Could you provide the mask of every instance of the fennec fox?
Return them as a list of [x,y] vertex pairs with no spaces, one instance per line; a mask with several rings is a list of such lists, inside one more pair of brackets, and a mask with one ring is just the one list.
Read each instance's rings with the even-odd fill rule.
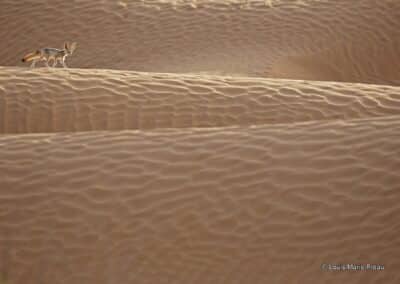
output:
[[31,68],[35,67],[36,62],[40,61],[44,61],[46,66],[49,67],[50,60],[53,60],[52,68],[56,66],[58,62],[61,62],[64,68],[68,67],[65,62],[67,56],[71,55],[76,48],[77,44],[75,41],[71,44],[65,41],[64,45],[64,49],[50,48],[41,48],[34,52],[28,54],[23,57],[22,62],[28,62],[32,61]]

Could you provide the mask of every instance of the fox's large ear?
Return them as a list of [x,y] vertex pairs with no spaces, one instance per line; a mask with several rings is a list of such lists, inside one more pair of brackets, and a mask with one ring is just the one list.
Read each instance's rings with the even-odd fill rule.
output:
[[68,42],[64,42],[64,49],[67,50],[68,50],[69,46],[69,43]]

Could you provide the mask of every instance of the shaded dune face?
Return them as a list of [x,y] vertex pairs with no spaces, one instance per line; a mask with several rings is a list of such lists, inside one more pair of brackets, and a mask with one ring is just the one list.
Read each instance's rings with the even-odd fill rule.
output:
[[338,44],[333,47],[323,51],[307,55],[293,56],[284,57],[276,61],[272,66],[270,77],[281,78],[295,78],[301,74],[301,78],[307,80],[335,81],[340,82],[371,82],[378,84],[399,85],[400,68],[397,64],[392,64],[398,61],[400,49],[400,41],[394,39],[389,42],[380,42],[363,45],[343,44]]
[[77,41],[80,46],[69,60],[71,66],[87,68],[105,68],[155,72],[201,72],[296,79],[340,81],[399,85],[400,65],[394,63],[400,61],[399,37],[400,29],[400,1],[381,1],[370,0],[338,1],[246,1],[185,1],[101,1],[85,0],[70,3],[63,0],[43,1],[17,1],[5,0],[0,2],[0,22],[0,65],[21,65],[20,60],[22,55],[44,45],[60,47],[66,39]]
[[0,133],[64,132],[69,131],[140,129],[196,127],[216,127],[236,125],[248,125],[304,122],[316,120],[349,119],[395,115],[400,113],[400,87],[342,83],[306,82],[283,80],[266,80],[250,78],[137,73],[133,72],[101,70],[95,72],[83,69],[65,70],[31,70],[3,67],[0,71],[0,84],[3,88],[0,92]]
[[[311,122],[306,124],[205,129],[176,129],[152,131],[138,131],[11,135],[0,137],[0,238],[2,246],[1,264],[7,268],[7,276],[11,283],[263,283],[272,280],[282,283],[342,281],[352,283],[397,283],[400,279],[394,268],[399,266],[398,216],[400,197],[398,189],[400,160],[398,153],[400,141],[394,138],[400,131],[398,117],[349,121]],[[385,265],[385,272],[321,272],[320,265],[324,263],[376,263]]]

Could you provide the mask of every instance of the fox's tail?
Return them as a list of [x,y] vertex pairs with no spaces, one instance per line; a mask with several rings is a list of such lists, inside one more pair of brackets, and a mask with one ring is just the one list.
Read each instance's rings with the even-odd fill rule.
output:
[[40,57],[40,51],[37,51],[30,53],[26,55],[22,58],[22,62],[28,62]]

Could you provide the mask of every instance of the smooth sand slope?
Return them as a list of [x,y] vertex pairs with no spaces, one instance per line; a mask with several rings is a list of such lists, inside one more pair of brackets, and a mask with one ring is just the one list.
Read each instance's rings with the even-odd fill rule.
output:
[[[400,197],[399,184],[400,157],[398,153],[400,125],[398,117],[351,122],[313,122],[302,125],[259,126],[250,128],[175,129],[146,132],[138,131],[11,135],[0,137],[0,237],[3,253],[1,261],[13,283],[301,283],[398,283],[400,276],[396,268],[400,265],[400,245],[398,221]],[[385,272],[322,272],[319,266],[324,262],[377,263],[385,265]]]
[[[0,284],[28,284],[85,283],[89,284],[164,283],[184,284],[263,283],[400,283],[400,216],[400,64],[400,2],[364,0],[186,1],[148,0],[136,1],[54,0],[4,1],[0,2],[0,198]],[[73,69],[22,68],[21,56],[42,46],[61,46],[65,40],[78,41],[76,53],[66,61]],[[320,269],[322,263],[377,264],[386,266],[384,271],[325,272]]]
[[74,67],[118,69],[155,72],[203,72],[221,74],[316,80],[342,81],[400,85],[400,53],[400,2],[392,0],[340,0],[336,1],[320,0],[239,1],[205,0],[190,1],[184,0],[101,1],[87,0],[72,1],[58,0],[31,0],[23,1],[1,0],[0,7],[0,65],[23,65],[20,61],[23,54],[47,45],[61,48],[65,40],[77,41],[79,46],[70,62]]
[[203,76],[193,75],[142,73],[121,71],[76,69],[60,70],[43,68],[31,70],[23,68],[0,67],[0,133],[18,133],[105,130],[167,128],[243,125],[250,125],[270,123],[289,123],[316,120],[349,119],[393,115],[400,114],[400,87],[343,83],[335,83],[262,79],[256,78]]

